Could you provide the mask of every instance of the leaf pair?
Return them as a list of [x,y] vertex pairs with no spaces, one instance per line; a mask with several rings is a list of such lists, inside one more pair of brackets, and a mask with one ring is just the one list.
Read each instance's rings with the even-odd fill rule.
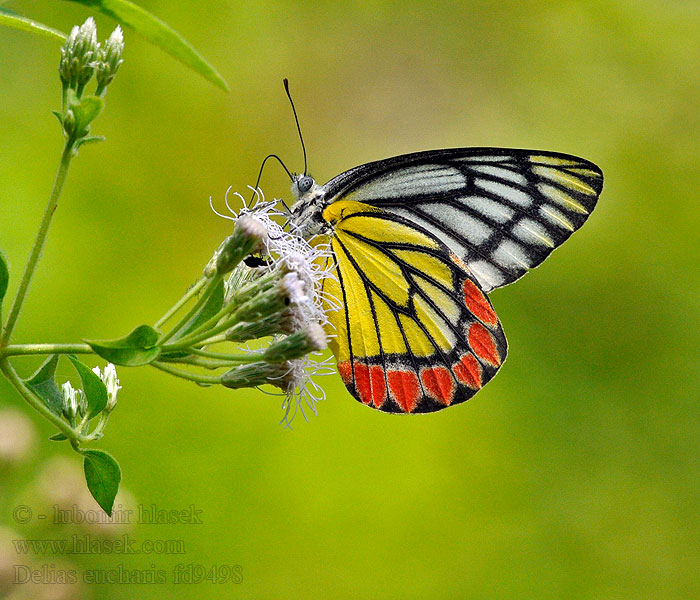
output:
[[[28,387],[41,398],[50,411],[58,416],[62,415],[63,401],[63,395],[56,382],[55,377],[56,370],[60,356],[55,354],[49,357],[30,378],[24,381]],[[73,355],[68,355],[81,380],[87,403],[87,417],[89,421],[103,411],[108,401],[107,387],[97,375]],[[61,433],[51,438],[56,441],[66,439]]]

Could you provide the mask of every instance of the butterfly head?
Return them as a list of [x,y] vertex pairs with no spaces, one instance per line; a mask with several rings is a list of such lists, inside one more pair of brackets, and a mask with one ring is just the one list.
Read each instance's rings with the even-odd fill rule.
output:
[[301,235],[305,237],[323,232],[324,227],[329,225],[322,219],[325,191],[322,186],[318,185],[311,176],[304,174],[295,174],[292,178],[291,189],[296,201],[291,208],[291,221]]

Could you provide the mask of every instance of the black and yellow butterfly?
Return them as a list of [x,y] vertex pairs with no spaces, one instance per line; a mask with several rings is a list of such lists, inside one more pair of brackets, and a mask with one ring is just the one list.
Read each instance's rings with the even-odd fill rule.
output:
[[399,413],[431,412],[468,400],[493,377],[506,358],[507,344],[503,329],[486,293],[516,280],[541,262],[587,220],[604,185],[601,169],[586,160],[560,153],[493,148],[441,149],[404,155],[359,166],[343,173],[321,186],[308,175],[294,175],[292,189],[296,199],[290,220],[302,235],[330,239],[337,279],[326,279],[324,291],[336,297],[343,306],[331,315],[331,347],[338,362],[338,370],[350,393],[363,403],[383,411]]

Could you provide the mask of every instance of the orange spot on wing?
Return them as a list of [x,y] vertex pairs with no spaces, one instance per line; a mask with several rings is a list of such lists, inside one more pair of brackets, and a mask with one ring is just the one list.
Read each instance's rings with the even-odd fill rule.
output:
[[338,372],[340,374],[341,378],[346,385],[350,385],[352,382],[352,374],[351,363],[348,361],[342,361],[337,364]]
[[465,304],[470,311],[480,320],[491,325],[495,325],[498,319],[496,314],[483,293],[471,279],[466,279],[463,286]]
[[495,366],[499,366],[502,362],[497,350],[495,340],[488,330],[484,326],[479,323],[474,323],[469,327],[468,334],[468,341],[471,348],[477,356]]
[[354,364],[355,378],[355,388],[358,399],[368,405],[373,404],[378,408],[382,406],[386,400],[387,393],[383,367],[379,366],[370,366],[357,362]]
[[459,363],[453,365],[452,370],[459,381],[474,389],[478,389],[482,387],[481,374],[481,369],[475,357],[471,354],[464,354],[461,358]]
[[383,368],[377,365],[370,367],[370,377],[371,393],[372,399],[375,407],[379,408],[384,404],[387,394],[385,377]]
[[371,385],[369,373],[369,368],[367,365],[359,363],[354,363],[354,369],[355,387],[358,398],[364,403],[369,405],[371,401]]
[[388,370],[387,373],[388,386],[392,397],[404,412],[412,412],[415,408],[418,402],[420,395],[420,388],[418,378],[415,372],[410,371]]
[[452,376],[447,368],[443,367],[424,368],[421,372],[421,380],[426,391],[431,397],[447,406],[449,406],[454,396],[455,390],[455,384]]

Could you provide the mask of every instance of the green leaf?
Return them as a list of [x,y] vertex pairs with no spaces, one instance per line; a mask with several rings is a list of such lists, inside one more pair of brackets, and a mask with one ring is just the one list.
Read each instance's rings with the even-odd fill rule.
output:
[[58,40],[64,42],[67,37],[64,33],[40,23],[19,15],[7,9],[0,9],[0,25],[5,25],[19,30],[31,32]]
[[82,138],[77,141],[77,145],[80,146],[86,144],[99,142],[107,140],[105,136],[97,135],[93,135]]
[[75,117],[75,130],[79,135],[87,129],[92,121],[100,114],[104,106],[104,101],[100,98],[96,96],[90,96],[84,97],[78,100],[73,96],[70,100],[71,108]]
[[62,416],[63,400],[63,395],[55,381],[55,374],[60,355],[55,354],[48,357],[44,363],[39,368],[30,378],[25,381],[29,388],[37,394],[51,411],[58,416]]
[[52,441],[63,441],[68,439],[64,434],[59,432],[49,437],[48,439]]
[[3,253],[0,250],[0,305],[7,291],[9,279],[9,271],[6,260]]
[[161,349],[155,346],[159,337],[158,331],[147,325],[143,325],[138,327],[125,337],[114,340],[105,340],[85,341],[93,350],[97,354],[104,359],[117,365],[128,366],[139,366],[148,364],[157,359]]
[[121,479],[121,470],[118,463],[109,453],[99,450],[87,450],[82,453],[84,457],[84,470],[87,486],[93,497],[104,511],[111,517],[114,502]]
[[112,17],[124,25],[131,28],[149,41],[162,49],[222,89],[228,92],[228,85],[220,74],[183,37],[165,23],[147,11],[127,0],[69,0],[96,9]]
[[79,361],[75,355],[67,355],[68,359],[72,362],[82,381],[82,388],[86,396],[88,407],[88,418],[91,419],[102,411],[106,406],[108,399],[107,388],[100,378],[88,367]]

